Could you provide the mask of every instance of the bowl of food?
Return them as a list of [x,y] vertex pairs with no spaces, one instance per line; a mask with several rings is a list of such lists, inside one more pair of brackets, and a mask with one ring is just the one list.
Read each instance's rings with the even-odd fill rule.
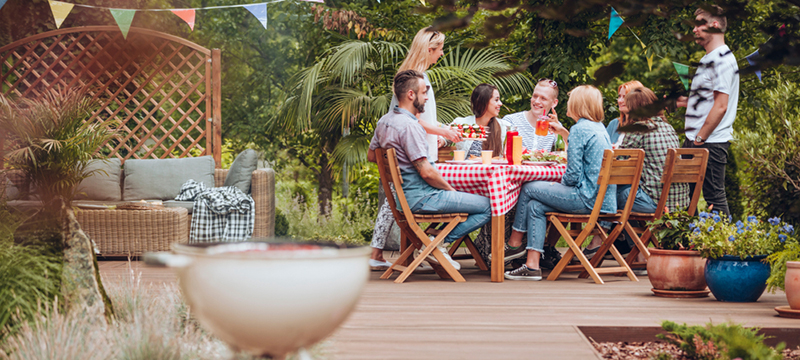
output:
[[165,266],[175,269],[184,298],[200,324],[235,350],[279,359],[299,349],[308,347],[330,335],[348,316],[354,308],[369,277],[368,257],[371,250],[367,247],[348,247],[314,243],[265,242],[174,244],[172,253],[165,252],[144,254],[145,262],[150,265]]

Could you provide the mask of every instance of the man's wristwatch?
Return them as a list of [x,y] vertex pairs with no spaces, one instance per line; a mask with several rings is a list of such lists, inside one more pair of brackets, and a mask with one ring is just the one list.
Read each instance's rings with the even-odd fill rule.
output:
[[705,143],[705,138],[704,140],[701,136],[697,135],[695,138],[695,142],[700,143]]

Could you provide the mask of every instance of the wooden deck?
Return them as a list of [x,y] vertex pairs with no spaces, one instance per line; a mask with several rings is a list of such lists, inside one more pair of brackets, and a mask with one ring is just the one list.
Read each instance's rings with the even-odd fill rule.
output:
[[[753,326],[783,328],[800,328],[800,320],[777,317],[773,307],[786,305],[786,295],[765,293],[757,303],[725,303],[717,301],[712,296],[700,299],[663,299],[651,295],[649,281],[643,276],[639,282],[631,282],[625,277],[604,276],[605,285],[594,284],[591,279],[577,279],[577,274],[568,274],[554,282],[507,281],[503,283],[491,283],[488,271],[481,271],[472,266],[472,261],[462,261],[466,284],[441,280],[435,275],[412,275],[404,285],[378,279],[380,273],[374,271],[355,312],[332,337],[325,352],[335,359],[587,359],[599,358],[577,326],[658,326],[661,320],[701,324],[711,321],[718,323],[730,321]],[[174,283],[176,279],[170,270],[147,268],[137,262],[132,262],[133,271],[141,274],[142,283]],[[99,266],[105,282],[117,281],[131,272],[125,261],[102,261]]]

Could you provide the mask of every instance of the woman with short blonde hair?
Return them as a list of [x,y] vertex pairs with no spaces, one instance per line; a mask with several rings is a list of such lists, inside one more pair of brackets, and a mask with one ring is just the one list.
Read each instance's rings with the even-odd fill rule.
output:
[[[534,181],[526,183],[521,189],[512,234],[508,243],[509,249],[506,253],[520,257],[527,252],[527,262],[519,268],[504,273],[506,278],[512,280],[541,280],[542,276],[539,261],[544,246],[546,227],[545,212],[556,212],[582,214],[591,214],[599,189],[597,183],[605,149],[611,149],[610,139],[602,123],[603,117],[602,95],[598,89],[589,85],[582,85],[572,90],[569,94],[567,115],[577,121],[569,132],[568,165],[560,183],[545,181]],[[602,213],[617,213],[616,185],[609,185],[602,206]],[[522,243],[523,234],[527,234],[527,245],[523,250]],[[559,126],[551,122],[551,127]],[[553,129],[558,133],[561,129]]]

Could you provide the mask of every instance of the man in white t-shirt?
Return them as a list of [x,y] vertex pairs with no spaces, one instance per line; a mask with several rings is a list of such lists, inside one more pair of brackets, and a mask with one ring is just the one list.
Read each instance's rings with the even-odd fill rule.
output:
[[708,10],[700,8],[695,12],[697,24],[693,30],[695,42],[704,47],[706,54],[701,60],[693,80],[689,97],[678,98],[678,106],[687,107],[685,120],[686,138],[683,148],[705,148],[709,150],[709,157],[703,189],[703,197],[709,205],[713,205],[713,209],[725,214],[730,214],[725,191],[725,170],[730,142],[732,138],[732,126],[736,116],[739,94],[739,78],[737,60],[725,42],[724,36],[727,26],[727,21],[720,7],[714,6]]

